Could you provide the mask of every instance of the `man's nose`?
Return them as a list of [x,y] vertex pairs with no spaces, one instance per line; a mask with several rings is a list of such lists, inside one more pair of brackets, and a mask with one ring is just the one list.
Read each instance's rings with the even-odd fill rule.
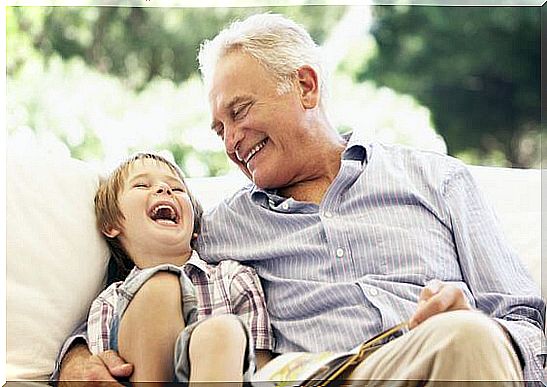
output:
[[243,132],[240,128],[235,125],[227,125],[224,129],[224,141],[226,153],[230,155],[236,154],[240,145],[241,141],[244,137]]
[[159,184],[156,188],[156,194],[163,194],[172,195],[172,192],[171,187],[165,184]]

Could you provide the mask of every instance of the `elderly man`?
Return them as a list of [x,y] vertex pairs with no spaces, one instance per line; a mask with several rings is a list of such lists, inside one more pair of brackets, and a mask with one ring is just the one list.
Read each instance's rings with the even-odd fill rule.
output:
[[[213,262],[229,257],[254,266],[261,277],[276,338],[276,352],[347,350],[396,323],[409,319],[410,332],[377,349],[347,377],[362,380],[542,380],[546,358],[544,333],[545,305],[528,274],[503,237],[498,222],[463,164],[452,157],[390,145],[370,144],[358,133],[341,137],[331,125],[325,111],[326,88],[318,48],[304,29],[280,15],[255,15],[235,23],[202,46],[199,57],[203,78],[209,93],[213,129],[224,142],[228,156],[253,182],[205,215],[198,245],[201,256]],[[76,346],[63,364],[62,377],[80,378],[85,367],[98,378],[127,375],[131,368],[112,353],[90,358],[81,346]]]

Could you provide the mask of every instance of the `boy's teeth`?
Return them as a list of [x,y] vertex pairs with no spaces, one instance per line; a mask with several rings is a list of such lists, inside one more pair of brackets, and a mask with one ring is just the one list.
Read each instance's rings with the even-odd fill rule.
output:
[[[166,223],[172,224],[176,223],[176,212],[171,206],[161,204],[163,205],[159,205],[153,209],[151,217],[156,221],[164,221],[163,223],[168,224]],[[167,213],[164,213],[161,217],[161,219],[157,219],[160,215],[160,211],[164,211],[165,212],[167,209]]]
[[175,222],[171,220],[167,219],[160,219],[156,220],[156,222],[165,224],[169,224],[170,225],[175,224]]

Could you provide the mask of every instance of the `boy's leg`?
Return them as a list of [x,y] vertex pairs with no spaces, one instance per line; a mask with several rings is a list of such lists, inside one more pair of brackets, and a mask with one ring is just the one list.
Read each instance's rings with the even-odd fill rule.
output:
[[174,344],[180,332],[185,326],[182,312],[181,299],[181,287],[178,275],[167,272],[158,272],[145,282],[137,292],[124,313],[120,323],[118,334],[118,346],[120,355],[127,361],[134,365],[134,372],[131,377],[131,381],[172,381],[174,373],[173,366],[173,350]]
[[190,375],[190,382],[212,382],[216,381],[231,382],[243,382],[243,371],[247,341],[246,333],[239,319],[231,315],[222,315],[207,319],[197,326],[192,332],[189,345]]

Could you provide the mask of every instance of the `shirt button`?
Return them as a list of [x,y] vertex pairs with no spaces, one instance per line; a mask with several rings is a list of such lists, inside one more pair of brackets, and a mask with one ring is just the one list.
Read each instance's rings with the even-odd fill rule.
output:
[[379,293],[378,289],[374,288],[369,288],[368,292],[370,296],[376,297]]
[[329,211],[325,211],[324,214],[325,217],[328,218],[332,218],[333,214]]
[[282,209],[287,210],[289,207],[288,203],[284,202],[286,203],[284,203],[281,205]]
[[342,248],[338,248],[336,251],[336,255],[339,259],[340,258],[344,256],[344,250]]

